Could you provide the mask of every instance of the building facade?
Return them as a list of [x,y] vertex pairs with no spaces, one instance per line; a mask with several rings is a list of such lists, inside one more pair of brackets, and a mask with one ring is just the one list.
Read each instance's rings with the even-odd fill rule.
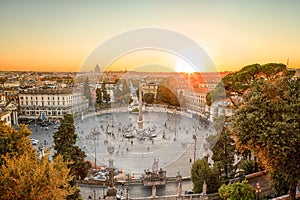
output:
[[151,82],[143,84],[143,92],[144,94],[149,93],[154,94],[154,100],[156,100],[157,95],[158,83],[154,82]]
[[208,88],[206,88],[202,87],[204,88],[195,88],[194,90],[186,91],[184,92],[184,96],[186,100],[186,104],[187,110],[189,113],[196,114],[202,117],[207,117],[205,116],[206,108],[206,96],[208,92]]
[[19,119],[53,119],[62,118],[66,114],[74,114],[82,112],[88,108],[88,101],[85,97],[82,92],[75,92],[71,89],[38,89],[36,90],[26,90],[20,91],[19,96],[19,102],[20,106]]

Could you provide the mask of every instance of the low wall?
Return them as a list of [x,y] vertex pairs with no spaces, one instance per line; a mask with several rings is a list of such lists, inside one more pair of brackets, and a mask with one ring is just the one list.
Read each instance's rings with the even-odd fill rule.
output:
[[221,200],[221,199],[218,193],[213,193],[215,194],[208,194],[204,196],[201,194],[182,195],[181,196],[175,195],[164,196],[148,197],[134,198],[130,198],[130,200],[192,200]]

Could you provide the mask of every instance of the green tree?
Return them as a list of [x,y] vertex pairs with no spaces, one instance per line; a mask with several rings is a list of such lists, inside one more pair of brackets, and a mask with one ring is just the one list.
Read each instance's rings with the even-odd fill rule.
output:
[[233,122],[232,131],[237,140],[237,145],[242,149],[249,149],[255,153],[262,163],[262,165],[268,169],[273,173],[283,175],[289,181],[290,185],[289,192],[291,200],[295,199],[297,181],[300,177],[300,136],[299,132],[300,128],[300,122],[299,118],[300,108],[300,78],[295,79],[288,77],[284,77],[276,80],[262,80],[256,83],[248,92],[244,97],[245,103],[243,107],[237,112]]
[[101,87],[102,94],[103,96],[103,100],[106,104],[107,106],[109,104],[111,99],[110,100],[110,96],[107,91],[106,87],[106,83],[103,83]]
[[130,96],[130,92],[129,83],[127,79],[121,79],[117,81],[115,81],[116,87],[114,89],[114,94],[116,103],[120,104],[124,104],[122,105],[127,106],[127,102],[129,101]]
[[242,103],[238,97],[242,97],[248,90],[250,88],[258,81],[262,79],[272,80],[282,76],[287,76],[293,72],[288,71],[284,64],[273,63],[269,63],[264,65],[254,64],[243,67],[242,69],[236,72],[231,73],[222,78],[222,81],[216,86],[215,90],[210,93],[210,98],[213,102],[220,99],[224,99],[225,97],[229,98],[235,107],[238,108]]
[[251,200],[255,199],[255,190],[252,186],[248,184],[247,180],[242,181],[244,182],[236,182],[228,185],[224,184],[218,189],[220,197],[226,200]]
[[100,88],[97,88],[96,91],[96,104],[95,102],[96,106],[97,107],[101,107],[103,104],[103,96],[102,92]]
[[148,93],[144,94],[144,101],[148,104],[153,104],[154,102],[154,94],[152,93]]
[[0,155],[1,159],[0,174],[0,199],[44,199],[65,199],[69,195],[73,194],[77,188],[69,185],[68,182],[74,178],[68,174],[70,170],[67,167],[67,163],[63,162],[61,155],[57,157],[50,163],[47,152],[45,157],[40,160],[36,157],[36,152],[31,143],[28,137],[31,133],[25,125],[20,125],[20,129],[16,130],[11,127],[6,126],[2,121],[0,124],[0,136],[1,148]]
[[173,106],[179,107],[180,105],[177,97],[173,91],[167,87],[163,85],[159,85],[158,87],[157,94],[157,103],[161,103]]
[[212,105],[212,101],[211,94],[209,91],[206,96],[206,105],[211,106]]
[[209,164],[206,159],[202,159],[200,160],[196,160],[191,169],[191,179],[193,183],[193,189],[194,193],[201,193],[203,188],[203,185],[204,181],[206,182],[207,186],[207,191],[208,193],[212,193],[217,191],[220,185],[220,182],[218,178],[218,175],[215,169],[211,168],[210,168]]
[[90,88],[89,84],[89,80],[87,77],[86,79],[83,86],[84,92],[84,96],[88,99],[89,105],[91,105],[92,99]]
[[219,171],[219,175],[224,176],[225,182],[232,178],[234,178],[230,176],[234,169],[234,165],[233,167],[235,151],[236,150],[234,141],[229,132],[225,127],[221,132],[214,135],[209,136],[207,140],[213,153],[212,159],[214,162],[214,167]]
[[257,172],[256,168],[255,164],[256,165],[255,161],[253,160],[242,160],[239,166],[243,171],[245,175]]
[[[69,114],[66,114],[59,124],[61,124],[57,132],[55,132],[53,136],[54,140],[54,148],[56,152],[54,156],[62,155],[64,160],[65,161],[69,162],[68,167],[70,168],[70,172],[76,180],[80,179],[82,180],[86,177],[91,166],[90,162],[85,161],[86,156],[85,152],[81,150],[77,145],[76,147],[77,134],[75,133],[74,120],[73,116]],[[68,199],[75,199],[79,198],[79,190],[71,196],[68,196]],[[70,183],[70,185],[76,185],[73,179]]]
[[281,196],[287,194],[289,192],[290,184],[290,180],[282,173],[276,169],[275,170],[271,172],[272,181],[271,182],[271,187],[273,188],[273,192],[274,190],[276,196]]

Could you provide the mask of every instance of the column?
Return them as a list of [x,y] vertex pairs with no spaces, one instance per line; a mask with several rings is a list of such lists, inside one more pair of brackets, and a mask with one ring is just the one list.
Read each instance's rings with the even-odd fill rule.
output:
[[138,128],[141,129],[143,128],[143,124],[142,109],[142,87],[140,84],[139,89],[139,111],[138,124]]

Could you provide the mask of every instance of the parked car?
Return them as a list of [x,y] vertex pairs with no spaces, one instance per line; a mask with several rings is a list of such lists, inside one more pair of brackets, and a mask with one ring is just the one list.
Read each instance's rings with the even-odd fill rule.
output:
[[95,180],[102,181],[106,181],[106,176],[98,175],[93,178]]
[[186,194],[193,194],[195,193],[191,190],[187,190],[183,193]]
[[58,129],[59,128],[59,124],[53,126],[54,129]]
[[39,140],[31,138],[31,141],[33,145],[37,145],[39,141]]

